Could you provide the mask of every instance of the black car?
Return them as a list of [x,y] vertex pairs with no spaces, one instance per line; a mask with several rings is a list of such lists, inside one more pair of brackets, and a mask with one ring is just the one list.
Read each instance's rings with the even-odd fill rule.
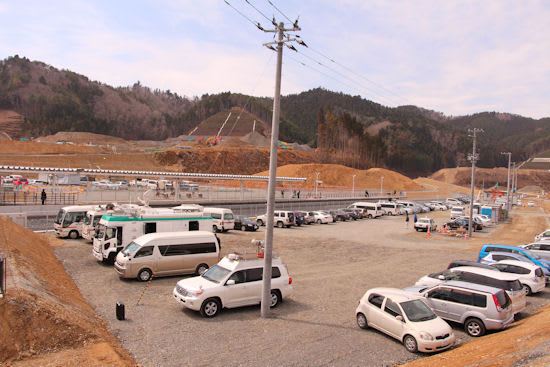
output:
[[349,215],[342,210],[340,209],[336,209],[338,210],[331,210],[328,212],[332,215],[333,219],[333,222],[340,221],[346,221],[350,219]]
[[[469,218],[458,218],[445,223],[445,225],[450,229],[457,229],[461,227],[465,228],[467,231],[469,227]],[[473,231],[478,231],[483,229],[482,225],[474,221]]]
[[362,218],[360,212],[354,209],[345,208],[341,209],[341,210],[345,212],[350,218],[351,219],[355,220],[360,219]]
[[246,216],[238,215],[239,216],[235,216],[234,223],[234,230],[251,231],[255,231],[259,228],[258,224],[247,217]]

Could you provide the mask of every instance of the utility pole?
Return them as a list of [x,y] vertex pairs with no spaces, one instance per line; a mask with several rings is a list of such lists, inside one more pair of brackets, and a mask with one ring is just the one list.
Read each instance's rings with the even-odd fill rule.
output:
[[506,204],[507,216],[508,218],[510,214],[510,177],[511,157],[512,152],[501,152],[501,154],[506,155],[508,155],[508,164],[507,183],[507,200]]
[[272,127],[269,171],[267,213],[264,254],[263,282],[261,306],[261,317],[265,318],[269,317],[269,312],[272,300],[271,294],[272,260],[274,217],[275,195],[277,160],[277,144],[279,133],[280,99],[281,79],[283,48],[284,42],[291,42],[297,40],[285,36],[284,32],[300,31],[301,30],[296,21],[290,29],[285,29],[283,22],[277,23],[273,20],[274,29],[270,30],[262,29],[265,32],[278,33],[278,40],[263,45],[274,50],[276,49],[271,45],[276,45],[277,57],[276,76],[273,108]]
[[512,201],[511,199],[512,207],[515,200],[515,190],[516,192],[515,186],[515,169],[516,163],[514,162],[512,162],[512,168],[511,172],[512,180],[511,188],[512,192]]
[[473,145],[472,154],[468,154],[468,159],[472,161],[471,182],[470,208],[469,218],[468,231],[469,238],[471,238],[473,226],[473,210],[474,200],[475,178],[475,167],[476,161],[480,158],[476,151],[476,132],[484,132],[482,129],[474,128],[472,129],[468,129],[468,132],[472,133],[471,137],[473,137]]

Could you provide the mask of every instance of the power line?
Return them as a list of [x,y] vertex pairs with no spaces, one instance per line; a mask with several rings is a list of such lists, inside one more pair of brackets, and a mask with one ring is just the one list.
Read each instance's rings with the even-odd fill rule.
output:
[[383,100],[387,103],[388,102],[392,102],[389,98],[366,86],[358,82],[357,80],[353,79],[326,65],[317,60],[302,52],[297,50],[298,53],[318,64],[322,66],[336,74],[350,81],[358,86]]
[[280,10],[269,0],[267,0],[270,5],[282,15],[291,23],[297,23],[298,19],[294,22]]
[[349,68],[326,55],[321,52],[314,49],[307,45],[304,46],[307,47],[307,48],[325,58],[331,62],[339,66],[357,76],[382,89],[407,102],[409,101],[404,97],[395,93],[389,89],[371,80]]
[[239,14],[259,29],[263,31],[264,29],[259,22],[255,22],[243,13],[237,9],[226,0],[224,0],[224,2]]
[[244,1],[248,4],[255,10],[260,14],[267,20],[274,25],[277,26],[277,25],[274,19],[270,19],[262,12],[252,4],[248,1],[250,0],[246,0]]

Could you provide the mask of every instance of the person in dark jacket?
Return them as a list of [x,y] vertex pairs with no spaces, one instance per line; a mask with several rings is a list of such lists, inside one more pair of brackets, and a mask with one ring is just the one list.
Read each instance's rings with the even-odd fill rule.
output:
[[42,189],[41,195],[41,199],[42,205],[44,205],[47,198],[47,195],[44,189]]

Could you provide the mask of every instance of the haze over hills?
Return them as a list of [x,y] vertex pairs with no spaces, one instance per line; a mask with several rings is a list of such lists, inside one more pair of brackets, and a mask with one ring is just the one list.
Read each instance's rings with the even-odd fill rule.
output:
[[[471,152],[471,141],[467,129],[474,127],[485,129],[478,140],[481,167],[504,166],[507,162],[501,151],[511,151],[515,161],[521,161],[539,152],[550,149],[550,118],[534,119],[504,113],[486,112],[467,116],[451,117],[415,106],[386,107],[363,98],[318,88],[281,97],[280,139],[320,148],[330,163],[341,163],[355,168],[386,167],[412,176],[429,174],[441,168],[467,164],[466,155]],[[216,131],[223,118],[208,119],[221,112],[228,115],[232,108],[242,108],[248,115],[241,121],[236,120],[236,112],[228,119],[227,125],[232,127],[232,136],[250,132],[252,121],[257,118],[261,121],[258,125],[263,131],[271,127],[272,98],[248,96],[229,92],[192,98],[182,97],[169,91],[152,90],[138,82],[131,87],[114,88],[67,70],[60,70],[40,62],[14,56],[0,62],[0,109],[14,111],[24,116],[22,135],[28,137],[49,135],[61,131],[80,131],[106,134],[132,140],[160,140],[188,133],[205,121],[206,135]]]

